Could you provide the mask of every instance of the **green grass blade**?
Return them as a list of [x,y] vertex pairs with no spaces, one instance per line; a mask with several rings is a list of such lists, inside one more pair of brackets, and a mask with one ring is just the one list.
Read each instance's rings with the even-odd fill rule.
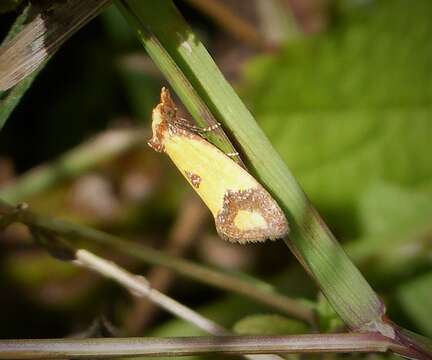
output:
[[[195,89],[178,65],[177,61],[168,53],[155,34],[141,22],[140,18],[135,16],[133,11],[125,1],[118,1],[117,5],[129,22],[137,28],[140,38],[145,39],[143,43],[147,51],[153,59],[155,58],[159,59],[158,65],[162,71],[169,80],[171,85],[182,99],[189,99],[187,106],[197,123],[202,127],[207,127],[217,124],[217,121],[206,105],[197,93]],[[213,143],[226,153],[234,153],[235,149],[226,135],[222,130],[218,128],[214,131],[207,133],[206,137]],[[238,156],[233,159],[243,166],[241,159]]]
[[[195,117],[196,111],[193,103],[196,99],[186,96],[187,90],[179,76],[185,77],[216,118],[235,139],[246,158],[250,168],[279,202],[285,211],[290,222],[292,230],[287,243],[302,264],[315,279],[332,305],[347,325],[352,328],[375,329],[385,332],[381,319],[385,311],[383,304],[367,282],[349,259],[314,209],[298,184],[282,160],[258,126],[250,113],[221,73],[203,45],[185,22],[170,0],[161,0],[156,2],[148,0],[122,0],[119,4],[127,13],[145,48],[167,78],[191,113]],[[166,54],[170,56],[182,73],[167,71],[165,64]],[[150,35],[156,38],[162,48],[152,47]]]

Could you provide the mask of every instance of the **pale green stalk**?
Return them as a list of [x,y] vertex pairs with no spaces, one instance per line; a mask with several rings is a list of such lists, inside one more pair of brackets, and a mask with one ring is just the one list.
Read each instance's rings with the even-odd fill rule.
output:
[[261,354],[271,352],[290,354],[295,353],[308,353],[331,352],[335,353],[358,352],[384,352],[391,348],[397,348],[397,346],[384,337],[376,334],[360,334],[319,334],[288,336],[225,336],[221,338],[207,337],[147,338],[77,339],[6,340],[0,340],[0,359],[46,359],[71,358],[114,358],[132,356],[180,356],[204,354]]
[[[248,110],[221,73],[203,45],[185,22],[170,0],[161,0],[156,2],[149,0],[121,0],[116,3],[126,15],[131,24],[136,30],[145,48],[175,89],[185,105],[194,117],[197,112],[194,97],[186,96],[185,78],[219,121],[235,140],[250,169],[274,196],[285,211],[291,226],[291,233],[285,241],[300,261],[317,282],[325,295],[336,311],[350,328],[377,331],[393,336],[392,329],[381,321],[385,310],[383,304],[370,286],[344,252],[311,204],[279,155],[274,149]],[[177,65],[177,71],[167,71],[166,63],[168,59]]]

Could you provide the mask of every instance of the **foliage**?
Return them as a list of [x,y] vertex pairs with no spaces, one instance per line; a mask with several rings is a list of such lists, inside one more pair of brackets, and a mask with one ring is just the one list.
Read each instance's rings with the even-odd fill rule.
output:
[[324,34],[289,45],[277,56],[262,56],[251,62],[246,71],[247,81],[244,87],[244,96],[260,123],[313,201],[327,214],[336,213],[335,222],[353,224],[353,210],[369,184],[380,180],[426,191],[431,188],[431,169],[429,151],[432,126],[430,120],[432,83],[429,78],[432,53],[428,44],[432,30],[428,15],[432,7],[430,1],[419,0],[407,8],[405,0],[390,1],[382,0],[339,16],[337,25]]

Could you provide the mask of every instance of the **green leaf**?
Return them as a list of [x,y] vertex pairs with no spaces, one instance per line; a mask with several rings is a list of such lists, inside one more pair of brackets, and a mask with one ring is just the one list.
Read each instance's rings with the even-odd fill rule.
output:
[[406,283],[399,288],[397,292],[397,297],[403,309],[406,313],[424,333],[424,335],[431,337],[432,335],[432,314],[430,305],[432,298],[432,271],[427,274],[419,277],[408,283]]
[[309,330],[305,324],[296,320],[283,316],[275,314],[254,314],[243,318],[234,325],[234,331],[239,334],[244,335],[279,335],[298,334],[307,333]]
[[432,136],[432,80],[430,69],[432,58],[432,49],[429,45],[432,34],[432,26],[429,15],[432,10],[432,1],[420,0],[408,7],[404,0],[387,1],[382,0],[352,12],[327,34],[288,46],[276,56],[264,56],[253,61],[248,68],[245,96],[252,107],[263,128],[314,202],[322,208],[330,212],[340,212],[343,218],[342,222],[347,219],[347,209],[354,208],[359,196],[371,181],[382,180],[418,189],[430,187],[432,183],[432,168],[430,160],[430,140]]
[[371,184],[361,196],[358,210],[363,236],[347,244],[346,249],[348,253],[362,268],[367,275],[375,280],[381,279],[385,280],[384,284],[388,286],[395,281],[401,281],[401,277],[409,277],[414,271],[431,266],[430,249],[431,245],[429,240],[432,229],[431,221],[432,217],[432,194],[409,189],[397,185],[381,182]]
[[359,208],[359,216],[363,231],[367,235],[380,235],[393,234],[408,229],[416,228],[429,222],[432,217],[432,195],[427,193],[408,189],[395,185],[382,182],[379,182],[371,185],[360,199]]

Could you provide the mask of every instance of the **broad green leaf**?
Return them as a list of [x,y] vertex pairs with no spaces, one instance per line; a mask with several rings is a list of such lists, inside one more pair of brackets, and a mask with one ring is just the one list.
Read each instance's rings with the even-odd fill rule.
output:
[[395,281],[400,282],[403,277],[409,277],[414,271],[431,265],[432,259],[429,254],[431,246],[429,239],[432,231],[432,195],[416,190],[407,189],[397,185],[381,182],[370,185],[361,196],[359,204],[358,211],[363,236],[346,244],[346,250],[353,260],[358,263],[371,279],[383,278],[387,286]]
[[382,235],[393,234],[408,229],[412,229],[421,226],[431,221],[432,215],[432,195],[424,192],[412,190],[395,185],[381,182],[370,185],[361,198],[359,204],[359,217],[363,232],[367,235]]
[[325,210],[343,212],[342,217],[354,206],[359,196],[372,181],[383,180],[418,189],[430,187],[432,180],[432,164],[430,160],[430,140],[432,136],[432,74],[431,70],[432,48],[429,44],[432,33],[432,23],[429,16],[432,10],[432,3],[428,0],[418,0],[408,6],[404,0],[384,0],[371,3],[343,18],[325,34],[288,46],[276,55],[263,56],[250,63],[246,73],[245,96],[264,129],[314,202]]
[[[429,19],[432,3],[426,0],[415,1],[409,6],[402,0],[372,2],[334,23],[328,32],[305,41],[287,45],[279,54],[263,56],[250,64],[247,71],[244,95],[268,135],[311,199],[326,215],[342,236],[358,236],[361,232],[356,228],[355,209],[363,193],[371,184],[382,181],[410,189],[430,191],[432,168],[429,152],[432,130],[431,71],[432,49],[429,44],[432,33],[432,24]],[[410,255],[410,265],[415,265],[419,253],[410,252],[413,233],[394,233],[383,239],[376,237],[381,247],[377,257],[372,241],[364,248],[362,269],[386,271],[389,276],[395,269],[406,276],[411,272],[402,270],[401,260]],[[409,247],[392,247],[395,235]],[[332,262],[339,272],[344,272],[336,260]],[[362,298],[361,292],[352,298]],[[331,283],[339,284],[335,277]],[[354,281],[351,288],[357,290]],[[384,246],[381,240],[388,240]]]

